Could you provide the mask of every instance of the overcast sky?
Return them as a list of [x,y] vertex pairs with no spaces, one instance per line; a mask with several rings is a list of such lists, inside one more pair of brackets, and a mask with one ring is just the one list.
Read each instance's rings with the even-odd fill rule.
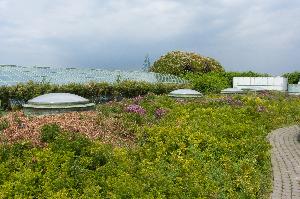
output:
[[174,50],[191,51],[217,59],[228,70],[240,71],[251,70],[276,74],[300,70],[300,0],[164,0],[15,0],[0,0],[0,64],[63,66],[98,67],[109,69],[133,70],[141,68],[145,55],[149,54],[151,62],[167,52]]

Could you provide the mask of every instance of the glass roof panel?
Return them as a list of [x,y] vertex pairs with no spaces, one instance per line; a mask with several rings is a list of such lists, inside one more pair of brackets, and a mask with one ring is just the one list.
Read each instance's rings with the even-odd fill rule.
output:
[[99,82],[106,82],[111,83],[122,80],[128,80],[143,81],[153,83],[161,82],[162,83],[187,83],[187,81],[171,75],[167,75],[148,72],[136,71],[120,71],[118,70],[112,71],[100,69],[86,68],[74,68],[70,67],[66,68],[36,67],[27,67],[7,65],[0,65],[0,79],[1,85],[14,85],[14,84],[26,82],[30,80],[37,82],[46,81],[55,84],[80,83],[84,83],[92,81]]

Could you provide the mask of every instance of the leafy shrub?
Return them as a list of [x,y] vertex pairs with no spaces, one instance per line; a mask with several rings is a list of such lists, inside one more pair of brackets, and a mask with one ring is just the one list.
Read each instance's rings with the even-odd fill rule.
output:
[[283,74],[283,77],[289,78],[288,79],[289,84],[298,84],[299,81],[300,83],[300,71],[294,71],[296,72],[288,73]]
[[5,120],[1,120],[0,123],[0,131],[1,131],[9,127],[9,122],[8,121],[4,119]]
[[[0,156],[1,161],[0,168],[0,184],[1,188],[0,195],[1,198],[45,198],[60,196],[67,198],[77,198],[81,196],[84,198],[94,198],[106,196],[106,190],[103,190],[103,185],[105,185],[105,179],[97,179],[95,174],[97,173],[99,177],[104,176],[109,172],[96,171],[107,163],[112,156],[111,147],[94,144],[82,137],[66,133],[59,135],[57,140],[49,144],[49,150],[44,150],[41,148],[31,148],[23,144],[16,144],[12,146],[2,146]],[[8,158],[3,159],[4,155]]]
[[21,158],[23,157],[26,152],[26,150],[29,150],[33,148],[31,144],[31,143],[24,141],[25,142],[20,142],[15,144],[11,146],[11,153],[14,157]]
[[78,156],[86,153],[85,148],[91,145],[91,140],[81,134],[74,132],[65,132],[58,134],[58,135],[55,140],[53,140],[51,148],[56,152],[63,151],[71,151],[74,155]]
[[220,63],[214,59],[208,57],[204,57],[198,54],[190,52],[172,51],[161,57],[156,61],[154,62],[153,66],[150,67],[150,71],[154,72],[167,74],[180,75],[184,74],[188,72],[198,72],[205,73],[213,71],[219,72],[224,71],[224,70]]
[[56,124],[47,124],[43,126],[42,125],[41,132],[41,138],[42,142],[47,142],[49,143],[54,141],[57,136],[58,136],[61,131],[60,126],[59,126]]
[[190,73],[184,76],[191,82],[193,89],[200,91],[204,93],[218,93],[222,90],[226,88],[230,87],[229,81],[228,80],[224,75],[224,73],[209,72],[211,73],[201,74],[194,74]]
[[186,75],[182,76],[189,81],[193,88],[194,89],[200,91],[204,93],[218,93],[222,90],[229,87],[232,87],[233,81],[233,77],[259,77],[270,76],[267,74],[261,74],[250,71],[248,72],[219,72],[199,73],[187,73]]

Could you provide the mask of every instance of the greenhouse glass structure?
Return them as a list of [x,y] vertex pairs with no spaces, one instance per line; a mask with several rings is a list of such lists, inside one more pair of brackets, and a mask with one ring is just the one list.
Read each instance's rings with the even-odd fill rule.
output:
[[38,66],[32,67],[28,67],[12,65],[0,65],[0,86],[10,86],[15,85],[19,83],[25,83],[29,81],[38,82],[45,82],[55,84],[83,83],[94,82],[103,82],[112,83],[129,80],[134,81],[142,81],[150,83],[171,83],[182,84],[187,83],[187,81],[175,76],[166,74],[161,74],[149,72],[137,71],[121,71],[117,70],[113,71],[108,70],[104,70],[96,68],[79,68],[69,67],[65,68],[51,67],[42,67]]

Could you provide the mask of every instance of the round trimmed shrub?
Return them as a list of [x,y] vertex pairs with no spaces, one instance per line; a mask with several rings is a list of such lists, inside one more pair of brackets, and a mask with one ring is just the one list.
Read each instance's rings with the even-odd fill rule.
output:
[[190,52],[172,51],[161,57],[156,61],[154,63],[150,68],[150,71],[159,73],[168,74],[179,75],[184,74],[188,72],[198,73],[219,72],[224,71],[224,70],[220,63],[214,59],[209,57],[205,57],[195,53]]

